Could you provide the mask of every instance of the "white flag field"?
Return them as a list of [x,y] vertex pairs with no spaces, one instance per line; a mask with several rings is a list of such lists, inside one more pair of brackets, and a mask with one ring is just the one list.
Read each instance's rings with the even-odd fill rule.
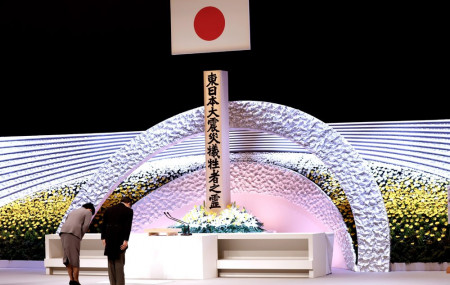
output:
[[245,50],[250,50],[250,31],[249,8],[249,0],[170,0],[171,24],[171,35],[172,55],[185,54],[215,52]]

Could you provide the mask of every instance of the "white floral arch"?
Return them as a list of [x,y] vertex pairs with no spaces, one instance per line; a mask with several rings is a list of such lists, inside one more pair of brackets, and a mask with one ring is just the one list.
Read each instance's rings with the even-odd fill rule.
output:
[[[230,128],[243,128],[260,130],[287,138],[301,145],[311,153],[316,155],[333,174],[340,183],[349,201],[354,217],[358,238],[358,266],[360,271],[371,272],[389,272],[390,244],[389,225],[387,215],[381,193],[366,163],[347,141],[329,126],[316,118],[296,109],[286,106],[267,102],[247,101],[235,101],[229,103]],[[185,112],[168,119],[152,127],[135,138],[108,159],[85,185],[76,197],[69,208],[68,212],[88,201],[92,202],[98,209],[114,189],[140,165],[172,145],[204,131],[204,108],[200,107]]]
[[[347,270],[356,270],[355,257],[351,238],[340,212],[327,194],[309,179],[294,171],[279,166],[250,161],[247,156],[243,161],[238,155],[231,158],[230,171],[230,184],[232,201],[235,202],[232,195],[242,193],[263,194],[269,196],[282,198],[307,211],[334,232],[334,239],[343,255]],[[204,200],[206,195],[204,189],[206,190],[205,167],[173,180],[141,199],[133,206],[134,216],[132,232],[142,232],[155,221],[164,216],[162,211],[175,211],[191,203]]]

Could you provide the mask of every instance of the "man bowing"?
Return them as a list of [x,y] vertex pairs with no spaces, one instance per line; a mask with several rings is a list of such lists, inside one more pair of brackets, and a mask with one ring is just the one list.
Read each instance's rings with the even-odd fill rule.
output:
[[120,203],[107,209],[104,214],[101,230],[101,238],[105,249],[104,253],[108,258],[108,272],[110,283],[112,285],[125,285],[124,267],[125,261],[125,252],[128,247],[128,242],[132,226],[133,212],[131,208],[131,199],[128,197],[123,197]]

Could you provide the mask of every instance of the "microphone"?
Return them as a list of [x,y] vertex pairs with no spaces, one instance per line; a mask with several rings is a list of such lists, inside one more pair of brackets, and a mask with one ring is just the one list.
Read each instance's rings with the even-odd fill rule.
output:
[[184,236],[188,236],[192,235],[190,231],[189,223],[187,223],[181,220],[177,219],[173,217],[167,212],[163,212],[166,217],[181,224],[183,224],[182,229],[182,234],[180,234]]

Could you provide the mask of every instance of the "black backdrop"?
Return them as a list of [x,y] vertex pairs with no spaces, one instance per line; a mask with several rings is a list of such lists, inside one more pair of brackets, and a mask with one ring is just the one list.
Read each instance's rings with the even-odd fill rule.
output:
[[0,3],[0,27],[2,47],[1,68],[1,125],[0,136],[10,136],[135,131],[144,130],[165,119],[203,104],[202,74],[203,70],[220,69],[229,71],[230,100],[257,100],[278,103],[297,108],[325,122],[385,121],[447,119],[449,113],[445,102],[448,92],[443,69],[449,67],[444,62],[444,41],[442,7],[399,5],[376,6],[372,4],[336,4],[299,1],[272,1],[250,0],[251,50],[219,53],[172,56],[170,52],[170,0],[5,0]]

